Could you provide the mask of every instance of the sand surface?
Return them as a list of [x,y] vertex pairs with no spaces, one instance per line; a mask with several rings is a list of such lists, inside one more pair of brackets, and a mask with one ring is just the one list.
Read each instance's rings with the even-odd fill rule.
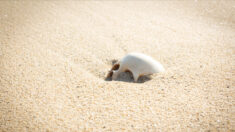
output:
[[[29,131],[120,131],[128,130],[137,131],[235,131],[235,1],[231,0],[174,1],[166,0],[146,1],[142,0],[136,1],[96,1],[92,2],[80,1],[45,0],[35,1],[0,0],[0,131],[14,132]],[[134,83],[130,73],[125,73],[120,76],[118,81],[106,81],[105,77],[111,67],[114,60],[118,60],[131,51],[138,51],[151,56],[163,64],[167,72],[153,75],[149,78],[141,78],[138,83]]]

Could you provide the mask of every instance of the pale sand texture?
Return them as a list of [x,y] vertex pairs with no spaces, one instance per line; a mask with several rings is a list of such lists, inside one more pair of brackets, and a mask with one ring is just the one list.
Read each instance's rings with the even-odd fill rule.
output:
[[[235,130],[235,30],[235,1],[230,0],[212,1],[207,0],[189,1],[159,1],[97,1],[93,2],[77,1],[63,1],[55,0],[27,1],[1,0],[0,5],[0,131],[93,131],[121,131],[125,130],[138,131],[199,131],[213,130],[230,131]],[[153,75],[151,80],[140,79],[139,83],[133,83],[129,73],[119,81],[105,81],[105,76],[112,65],[112,60],[120,58],[131,51],[138,51],[151,56],[163,64],[166,69],[166,73]]]

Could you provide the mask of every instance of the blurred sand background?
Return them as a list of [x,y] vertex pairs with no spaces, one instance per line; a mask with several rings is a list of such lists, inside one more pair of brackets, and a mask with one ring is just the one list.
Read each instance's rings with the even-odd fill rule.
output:
[[[142,0],[134,1],[115,0],[109,1],[104,0],[90,1],[82,1],[42,0],[34,1],[0,0],[0,131],[14,132],[27,131],[122,131],[126,130],[135,131],[235,131],[235,26],[235,0],[206,0],[188,1],[166,0],[146,1]],[[141,52],[153,57],[164,65],[166,72],[161,74],[155,74],[148,80],[141,78],[138,83],[134,83],[131,74],[120,75],[120,81],[105,81],[105,77],[112,65],[112,60],[118,60],[128,53],[133,51]]]

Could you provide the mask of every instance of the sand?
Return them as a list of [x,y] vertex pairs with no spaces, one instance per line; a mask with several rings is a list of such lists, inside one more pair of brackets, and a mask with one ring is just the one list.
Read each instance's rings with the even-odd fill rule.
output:
[[[31,131],[154,131],[235,131],[235,23],[235,1],[231,0],[205,0],[185,1],[181,0],[165,1],[161,0],[151,1],[140,0],[136,1],[108,1],[104,0],[90,1],[68,1],[56,0],[52,1],[46,0],[33,1],[1,0],[0,5],[0,131],[12,132]],[[151,56],[163,64],[167,72],[152,75],[150,78],[141,78],[138,83],[133,83],[133,79],[130,73],[123,73],[117,81],[107,81],[105,78],[114,61],[120,59],[128,53],[133,51],[140,52]]]

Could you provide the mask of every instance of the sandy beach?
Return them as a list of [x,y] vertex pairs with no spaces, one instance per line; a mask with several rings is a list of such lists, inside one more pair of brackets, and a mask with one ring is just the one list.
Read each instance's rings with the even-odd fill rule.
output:
[[[93,1],[83,1],[43,0],[33,1],[1,0],[0,5],[0,132],[18,132],[29,131],[33,132],[86,131],[141,131],[235,131],[235,0],[198,0],[192,1],[176,0],[168,1],[158,0],[152,1],[136,0],[126,1],[122,0],[112,1],[101,0]],[[138,83],[134,83],[131,73],[123,73],[116,82],[105,79],[115,60],[119,60],[129,52],[140,52],[148,55],[159,61],[167,70],[163,73],[155,74],[148,78],[143,77],[139,79]]]

